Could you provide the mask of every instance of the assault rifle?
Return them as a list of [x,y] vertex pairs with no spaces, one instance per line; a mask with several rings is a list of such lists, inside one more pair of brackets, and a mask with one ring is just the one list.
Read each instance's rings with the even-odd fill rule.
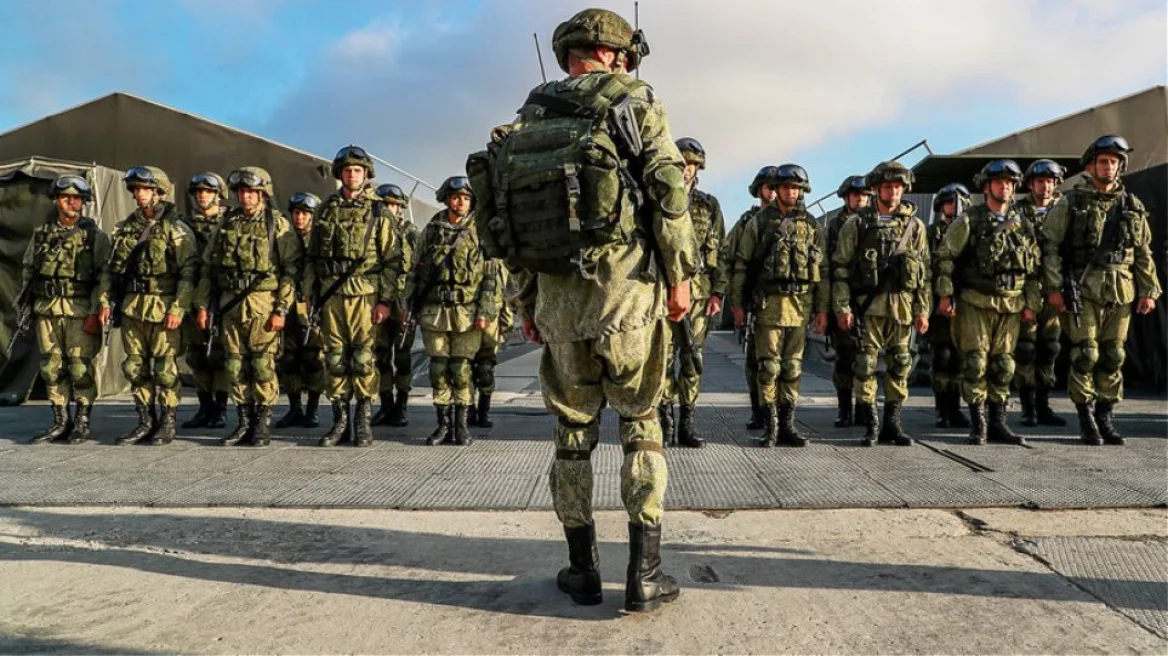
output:
[[[864,332],[864,316],[881,292],[882,283],[896,276],[899,262],[899,257],[903,256],[917,228],[918,222],[911,219],[895,249],[882,258],[884,265],[878,270],[876,278],[876,288],[854,308],[854,323],[857,340],[862,344]],[[885,245],[892,242],[888,239],[885,239]],[[882,251],[886,249],[882,247]]]
[[33,285],[39,277],[39,273],[34,273],[33,277],[23,284],[14,302],[14,307],[16,319],[14,331],[5,350],[5,361],[10,360],[16,343],[20,340],[21,336],[30,331],[32,327],[34,317],[32,291]]
[[[1123,258],[1116,258],[1117,234],[1122,214],[1127,210],[1127,197],[1125,193],[1112,207],[1103,229],[1100,240],[1083,270],[1076,276],[1073,270],[1063,277],[1063,287],[1064,299],[1067,309],[1071,314],[1076,327],[1081,327],[1081,316],[1083,309],[1081,288],[1092,268],[1098,264],[1119,263]],[[1064,246],[1068,244],[1068,240],[1064,239]]]
[[[368,256],[354,259],[340,274],[332,284],[322,292],[319,292],[319,277],[310,293],[309,300],[309,314],[306,327],[301,346],[308,346],[313,331],[320,326],[325,303],[340,290],[343,285],[348,282],[366,260]],[[382,203],[374,202],[372,206],[372,218],[367,224],[362,243],[369,247],[375,225],[380,224]]]
[[165,218],[170,206],[166,203],[160,203],[156,206],[158,210],[155,220],[151,222],[144,228],[137,241],[125,259],[123,273],[112,273],[110,293],[111,327],[121,327],[122,320],[123,303],[129,280],[137,270],[137,263],[146,247],[153,231]]
[[414,292],[407,302],[406,309],[408,314],[406,323],[403,329],[398,348],[405,348],[417,328],[419,317],[422,312],[426,299],[438,282],[438,277],[441,271],[450,266],[457,248],[462,240],[469,234],[470,228],[468,227],[462,230],[452,243],[450,249],[436,267],[425,262],[423,258],[418,257],[418,263],[415,267],[415,280],[419,279],[419,274],[425,273],[423,286],[419,287],[415,286]]

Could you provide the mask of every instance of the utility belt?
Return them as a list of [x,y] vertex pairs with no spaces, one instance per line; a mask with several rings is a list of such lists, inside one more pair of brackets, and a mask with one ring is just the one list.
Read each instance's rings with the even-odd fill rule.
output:
[[175,293],[177,289],[177,281],[171,278],[149,278],[137,277],[131,279],[125,284],[125,293],[159,295],[171,295]]
[[964,286],[985,294],[996,295],[1005,292],[1021,291],[1025,284],[1026,276],[1025,272],[1001,272],[992,277],[980,277],[963,281]]
[[433,300],[448,305],[459,305],[471,302],[472,300],[466,292],[462,290],[445,288],[433,289],[427,300]]
[[338,277],[345,274],[351,266],[354,260],[350,259],[331,258],[329,259],[318,260],[316,265],[319,277]]
[[[216,282],[220,293],[242,292],[252,286],[252,280],[258,276],[261,280],[252,291],[272,291],[278,286],[276,278],[271,273],[250,273],[234,271],[221,271],[217,277]],[[266,285],[270,289],[263,289]]]
[[767,295],[771,295],[775,294],[792,296],[793,295],[800,295],[812,291],[814,283],[808,280],[786,280],[784,281],[764,281],[761,286],[763,293]]
[[39,279],[34,286],[33,292],[39,298],[72,298],[89,297],[94,287],[93,282],[83,282],[61,278]]

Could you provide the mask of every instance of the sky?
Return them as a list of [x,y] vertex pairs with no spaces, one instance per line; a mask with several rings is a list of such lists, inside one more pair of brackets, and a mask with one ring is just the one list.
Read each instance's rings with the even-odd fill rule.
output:
[[[691,136],[703,142],[709,160],[699,185],[720,198],[729,224],[752,203],[746,188],[760,166],[793,162],[809,169],[815,198],[834,190],[841,180],[926,139],[933,152],[950,153],[1168,80],[1168,8],[1162,0],[814,0],[642,0],[639,19],[652,49],[640,73],[665,103],[674,137]],[[114,91],[125,91],[326,157],[352,142],[433,184],[462,173],[467,153],[482,149],[492,127],[509,121],[540,76],[533,33],[538,35],[548,78],[562,77],[549,44],[555,25],[589,4],[556,0],[319,1],[311,0],[56,0],[52,3],[6,0],[0,43],[0,133]],[[633,1],[598,3],[633,20]],[[904,159],[910,166],[926,153],[918,150]]]

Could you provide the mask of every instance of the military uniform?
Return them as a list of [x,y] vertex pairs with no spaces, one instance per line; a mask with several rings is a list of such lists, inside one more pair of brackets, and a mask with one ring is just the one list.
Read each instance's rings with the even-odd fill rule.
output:
[[[297,426],[312,428],[319,426],[318,410],[320,397],[324,393],[327,382],[322,351],[323,347],[319,327],[310,326],[310,310],[301,278],[294,281],[295,292],[294,301],[289,307],[282,336],[282,347],[277,367],[279,384],[289,397],[290,411],[274,425],[278,428]],[[298,193],[292,199],[289,205],[289,212],[298,209],[315,213],[320,201],[315,195]],[[311,223],[302,231],[293,219],[291,226],[301,253],[306,252],[311,232]],[[307,391],[306,405],[301,406],[301,395]]]
[[[745,357],[744,372],[750,399],[752,414],[746,428],[753,430],[764,427],[764,419],[758,399],[758,363],[754,346],[754,330],[748,326],[744,347]],[[720,257],[719,273],[721,277],[720,287],[728,292],[730,277],[732,273],[740,239],[750,221],[762,207],[756,205],[745,211],[726,235]],[[752,294],[744,293],[745,310],[753,313],[753,308],[749,305]]]
[[495,277],[494,297],[489,306],[497,309],[497,314],[493,317],[488,317],[489,323],[486,330],[482,331],[482,339],[479,351],[475,355],[472,365],[472,402],[474,393],[478,394],[477,407],[473,402],[468,408],[468,424],[488,428],[493,426],[490,416],[491,401],[495,388],[495,369],[498,363],[498,355],[514,323],[513,313],[507,300],[507,291],[511,277],[506,266],[500,259],[488,260],[486,276]]
[[[412,353],[416,331],[411,330],[406,334],[407,313],[401,302],[393,304],[390,319],[377,331],[376,350],[378,368],[381,373],[380,391],[381,407],[373,420],[374,425],[387,424],[394,426],[408,426],[408,398],[412,385],[413,370]],[[417,227],[404,212],[392,221],[399,246],[397,258],[400,262],[396,298],[404,301],[407,275],[412,264],[419,235]]]
[[[954,342],[951,318],[934,311],[930,316],[928,337],[931,349],[931,370],[932,386],[936,400],[937,427],[961,426],[965,417],[960,414],[962,370],[962,357]],[[946,234],[951,226],[951,221],[938,215],[928,228],[928,241],[933,259],[933,280],[938,277],[936,257]],[[955,415],[961,419],[954,421]]]
[[[836,355],[833,365],[832,383],[836,390],[839,414],[836,421],[837,427],[851,426],[854,420],[853,399],[853,388],[855,361],[858,350],[858,343],[854,332],[839,329],[833,313],[828,329]],[[834,268],[830,266],[830,259],[836,248],[843,225],[854,215],[846,210],[846,206],[828,220],[824,230],[826,247],[824,253],[829,266],[828,279],[829,291],[828,308],[832,308],[830,296],[834,286]]]

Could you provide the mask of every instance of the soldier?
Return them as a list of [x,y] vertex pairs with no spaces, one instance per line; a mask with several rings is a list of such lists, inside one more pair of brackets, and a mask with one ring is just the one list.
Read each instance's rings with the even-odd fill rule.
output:
[[[691,281],[691,306],[689,313],[693,336],[693,353],[687,353],[680,349],[682,325],[678,323],[673,324],[673,347],[669,352],[665,390],[663,400],[658,409],[662,424],[663,438],[666,444],[695,448],[704,447],[704,441],[695,434],[694,418],[701,380],[702,351],[708,332],[710,319],[721,312],[726,289],[719,271],[719,252],[725,237],[725,222],[717,197],[697,189],[697,173],[705,168],[706,158],[704,147],[695,139],[686,137],[677,140],[676,144],[685,161],[684,177],[689,193],[689,213],[694,226],[694,233],[702,269]],[[680,427],[675,433],[674,402],[680,394]],[[680,372],[675,371],[675,362],[680,351]]]
[[121,335],[126,358],[123,364],[123,371],[132,388],[138,425],[116,441],[120,445],[132,445],[150,436],[152,445],[169,444],[175,436],[175,414],[180,398],[180,380],[177,359],[182,340],[181,329],[182,320],[191,304],[199,268],[196,236],[178,214],[174,204],[166,199],[173,189],[167,175],[157,167],[135,166],[128,170],[123,179],[138,208],[116,227],[112,236],[111,255],[107,272],[110,277],[111,303],[116,317],[120,314]]
[[[875,205],[860,209],[841,229],[832,259],[835,270],[832,299],[839,329],[849,331],[858,328],[859,351],[856,358],[855,375],[859,406],[856,421],[864,424],[866,431],[861,444],[871,447],[878,442],[891,442],[900,446],[912,446],[913,440],[901,426],[902,405],[908,394],[908,378],[911,371],[910,330],[923,335],[929,330],[928,316],[931,306],[928,245],[924,224],[915,216],[916,206],[902,197],[914,183],[913,172],[896,160],[878,164],[866,177],[866,183],[875,193]],[[884,422],[879,422],[875,406],[877,357],[883,348],[888,368],[884,380]]]
[[[1022,407],[1022,425],[1028,427],[1040,425],[1062,427],[1067,425],[1066,420],[1054,413],[1049,404],[1049,395],[1056,382],[1054,366],[1060,349],[1061,330],[1058,314],[1050,304],[1043,303],[1035,322],[1023,322],[1015,351],[1016,371],[1014,382],[1017,387]],[[1030,223],[1038,239],[1041,250],[1043,240],[1043,228],[1048,212],[1062,196],[1057,188],[1063,183],[1064,172],[1061,166],[1052,160],[1040,159],[1028,166],[1023,177],[1023,183],[1030,193],[1018,200],[1014,207],[1022,218]]]
[[[593,480],[590,456],[598,442],[600,413],[607,402],[620,416],[619,434],[624,450],[621,491],[629,519],[630,552],[624,607],[630,611],[649,611],[680,595],[677,581],[660,570],[660,539],[667,471],[656,408],[662,393],[669,338],[665,317],[679,321],[689,309],[689,279],[699,269],[683,174],[684,162],[671,137],[664,110],[649,86],[628,74],[648,51],[643,35],[610,10],[585,9],[557,27],[552,44],[558,62],[570,78],[541,85],[531,92],[515,123],[494,130],[486,155],[475,153],[467,162],[483,209],[478,218],[489,254],[502,254],[511,267],[526,270],[519,299],[526,338],[545,345],[540,375],[546,406],[557,418],[555,460],[549,477],[553,501],[568,542],[569,564],[557,575],[557,586],[582,605],[603,602],[591,505]],[[492,180],[508,180],[505,188],[493,189]]]
[[[960,409],[962,401],[961,383],[963,372],[961,354],[954,344],[950,318],[934,311],[930,318],[931,374],[935,400],[936,427],[941,428],[969,428],[970,424]],[[973,202],[968,189],[961,184],[953,183],[941,188],[934,197],[933,206],[934,218],[928,229],[928,241],[934,264],[933,279],[938,277],[936,255],[946,234],[953,222]]]
[[[749,188],[751,196],[760,200],[760,205],[753,206],[742,214],[737,222],[726,235],[720,257],[719,274],[721,279],[719,283],[720,289],[727,290],[733,269],[739,241],[750,220],[761,208],[773,203],[777,194],[777,188],[768,182],[774,177],[778,167],[766,166],[757,173]],[[758,400],[758,389],[757,385],[758,365],[754,347],[754,332],[749,320],[745,329],[746,337],[744,347],[746,357],[744,367],[751,406],[751,418],[745,426],[750,430],[756,430],[765,427],[765,418]],[[750,289],[744,289],[744,309],[748,313],[754,312],[750,306],[752,294]],[[752,283],[754,276],[749,276],[747,281]]]
[[[110,240],[93,219],[82,215],[84,204],[92,199],[91,187],[80,175],[63,175],[54,180],[49,191],[57,210],[54,219],[36,227],[22,261],[22,294],[34,315],[38,348],[41,354],[41,369],[54,419],[52,426],[29,440],[33,444],[64,440],[76,445],[91,439],[90,415],[96,395],[94,360],[99,350],[103,324],[109,320],[109,308],[103,281],[103,271],[110,254]],[[71,399],[75,404],[74,417],[70,418],[68,405]]]
[[[1075,185],[1054,207],[1043,226],[1043,279],[1048,303],[1061,314],[1062,327],[1072,346],[1068,389],[1078,414],[1081,440],[1090,445],[1125,443],[1113,424],[1113,408],[1122,398],[1122,368],[1133,300],[1138,314],[1151,314],[1161,293],[1151,250],[1151,232],[1144,203],[1125,189],[1119,176],[1125,170],[1131,148],[1122,136],[1104,135],[1088,146],[1080,161],[1087,171],[1087,179]],[[1075,294],[1064,295],[1063,288],[1081,293],[1081,308],[1077,308]]]
[[[186,360],[193,373],[199,402],[199,409],[193,417],[181,425],[185,429],[203,428],[223,428],[226,424],[226,407],[230,382],[225,366],[225,357],[221,336],[213,342],[211,348],[207,349],[203,331],[199,330],[194,316],[188,315],[183,322],[184,342],[186,346]],[[205,252],[210,236],[218,224],[225,210],[222,203],[228,200],[228,190],[226,182],[215,172],[204,172],[194,176],[188,184],[187,193],[194,199],[194,212],[183,219],[196,237],[197,252],[201,258]]]
[[[854,421],[853,391],[854,369],[858,345],[854,332],[839,330],[837,316],[827,327],[836,355],[833,367],[833,384],[836,388],[838,410],[834,425],[837,429],[852,426]],[[845,179],[837,190],[836,195],[844,201],[844,205],[834,216],[829,219],[826,226],[826,249],[824,253],[828,263],[829,272],[834,273],[829,261],[837,244],[840,231],[847,220],[859,210],[869,205],[872,193],[866,185],[865,176],[853,175]],[[835,280],[830,280],[829,285],[833,284]]]
[[[936,293],[939,299],[937,313],[954,319],[953,333],[963,366],[962,394],[970,410],[971,427],[970,444],[985,444],[987,440],[1023,445],[1024,438],[1010,430],[1006,422],[1009,393],[1015,370],[1013,355],[1021,321],[1033,321],[1041,296],[1036,274],[1040,256],[1032,226],[1023,220],[1011,206],[1015,187],[1021,183],[1022,171],[1013,160],[994,160],[985,165],[973,181],[984,195],[984,202],[971,208],[954,222],[946,232],[936,256]],[[960,295],[955,302],[955,281],[959,281]],[[988,432],[986,411],[988,405]]]
[[225,367],[231,380],[231,397],[237,408],[238,426],[221,444],[229,447],[244,442],[257,446],[269,445],[272,409],[278,399],[276,360],[288,312],[294,302],[302,256],[299,241],[286,217],[270,205],[274,194],[271,177],[264,169],[247,166],[232,172],[228,179],[229,188],[235,192],[239,206],[229,211],[210,238],[204,257],[204,269],[197,291],[197,322],[201,330],[211,330],[211,320],[220,323],[226,355]]
[[792,164],[780,165],[772,181],[779,188],[776,202],[760,210],[745,229],[739,244],[730,286],[730,298],[736,326],[745,324],[744,293],[749,272],[757,272],[752,305],[755,312],[755,344],[759,365],[759,399],[766,416],[766,434],[758,441],[761,447],[774,447],[776,443],[802,447],[808,442],[795,425],[795,406],[798,400],[807,329],[812,313],[816,314],[816,330],[822,334],[826,329],[828,264],[824,255],[825,236],[815,220],[806,210],[803,199],[812,189],[804,167]]
[[[393,266],[394,258],[400,257],[397,237],[389,221],[381,220],[382,204],[369,185],[375,174],[372,158],[362,148],[350,145],[340,150],[332,161],[332,175],[341,182],[340,190],[326,199],[316,219],[308,246],[305,283],[313,311],[321,316],[320,328],[328,375],[328,395],[332,402],[334,425],[320,441],[320,447],[352,442],[359,447],[372,445],[372,404],[379,391],[379,373],[376,366],[374,325],[381,326],[389,317],[396,295],[398,273]],[[350,426],[350,405],[354,395],[357,401],[355,412],[355,441]]]
[[[495,379],[494,372],[498,362],[498,353],[505,342],[514,322],[513,313],[507,301],[506,291],[510,282],[510,274],[502,260],[494,259],[488,262],[486,276],[493,276],[495,280],[492,307],[499,309],[496,318],[490,322],[483,332],[481,345],[473,360],[472,373],[472,402],[467,411],[469,425],[486,428],[494,427],[490,417],[491,400],[495,389]],[[473,396],[476,392],[478,396],[477,407],[473,401]]]
[[[319,426],[318,408],[320,398],[325,388],[326,380],[319,327],[310,328],[308,304],[301,285],[302,281],[296,280],[295,301],[290,308],[282,335],[282,353],[278,362],[279,386],[285,389],[289,402],[289,411],[274,424],[277,429],[297,426],[314,429]],[[305,251],[312,229],[315,214],[321,205],[321,199],[312,193],[300,192],[292,196],[288,205],[288,211],[301,253]],[[301,394],[307,390],[307,402],[302,407]]]
[[[408,426],[408,400],[412,382],[412,359],[411,352],[415,337],[414,332],[404,333],[406,311],[400,302],[393,305],[390,319],[377,331],[376,350],[378,366],[381,375],[380,394],[381,406],[371,421],[371,425]],[[395,298],[404,299],[406,276],[417,243],[419,231],[406,212],[410,199],[399,186],[394,184],[382,184],[376,190],[376,194],[384,204],[384,210],[389,216],[399,244],[398,285]]]
[[471,362],[480,349],[483,333],[497,317],[498,309],[493,306],[497,276],[487,275],[488,267],[479,245],[479,238],[470,216],[474,199],[468,178],[459,176],[446,179],[437,191],[436,199],[447,208],[438,212],[424,228],[419,238],[407,286],[407,296],[410,300],[410,321],[421,326],[424,348],[430,360],[430,377],[438,426],[425,442],[429,445],[448,443],[468,446],[473,440],[467,425],[467,407],[471,400]]

